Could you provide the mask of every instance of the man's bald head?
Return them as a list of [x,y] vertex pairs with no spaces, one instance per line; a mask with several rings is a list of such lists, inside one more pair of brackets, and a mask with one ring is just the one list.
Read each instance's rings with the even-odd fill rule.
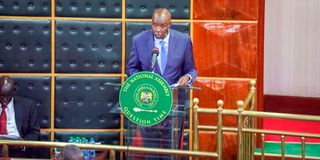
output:
[[78,146],[71,144],[72,145],[67,145],[62,149],[61,156],[60,160],[82,160],[84,159],[83,154],[81,150]]
[[165,8],[159,8],[155,9],[153,13],[152,20],[153,21],[157,20],[163,22],[171,22],[171,13]]
[[13,95],[14,89],[14,80],[11,78],[7,76],[2,76],[4,77],[0,77],[0,102],[3,104],[7,105],[11,100]]

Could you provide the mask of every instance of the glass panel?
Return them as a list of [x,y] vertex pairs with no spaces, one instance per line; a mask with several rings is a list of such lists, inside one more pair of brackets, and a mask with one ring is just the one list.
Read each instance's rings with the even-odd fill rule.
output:
[[[173,96],[173,105],[169,114],[163,121],[157,124],[150,126],[142,126],[128,121],[128,132],[126,136],[126,145],[133,146],[151,147],[156,148],[182,149],[183,145],[183,135],[185,126],[185,122],[186,118],[189,113],[190,97],[190,89],[187,87],[184,88],[180,87],[178,88],[172,88]],[[172,155],[142,154],[136,153],[126,153],[126,160],[135,160],[138,158],[145,160],[175,160],[179,157]],[[161,112],[156,110],[142,110],[140,111],[147,112]],[[155,119],[165,115],[159,115],[160,116],[153,118]]]
[[199,76],[210,77],[230,77],[249,78],[253,78],[257,77],[257,24],[231,23],[221,23],[217,22],[213,23],[208,23],[198,22],[194,24],[194,40],[193,38],[195,60],[196,66],[199,72]]
[[194,0],[194,15],[194,19],[199,20],[222,20],[220,19],[227,20],[256,20],[258,16],[258,0]]

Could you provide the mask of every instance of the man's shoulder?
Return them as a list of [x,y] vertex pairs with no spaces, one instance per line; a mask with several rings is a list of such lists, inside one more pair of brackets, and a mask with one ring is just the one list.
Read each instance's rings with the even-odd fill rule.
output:
[[179,31],[174,29],[170,29],[171,35],[177,37],[184,39],[190,39],[190,37],[187,33],[183,33]]
[[31,104],[35,102],[32,100],[32,99],[20,96],[14,96],[14,100],[15,104]]
[[143,31],[133,36],[133,40],[144,40],[150,37],[151,35],[152,37],[152,33],[151,29],[150,29]]

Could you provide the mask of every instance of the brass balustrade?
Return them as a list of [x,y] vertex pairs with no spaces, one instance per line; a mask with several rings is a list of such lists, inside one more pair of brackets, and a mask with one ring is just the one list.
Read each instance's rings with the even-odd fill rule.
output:
[[[243,136],[242,131],[243,126],[254,127],[255,125],[254,120],[250,117],[246,117],[240,116],[244,111],[249,104],[250,106],[250,110],[255,110],[255,97],[256,89],[255,87],[256,81],[251,79],[250,84],[250,90],[246,99],[245,102],[241,101],[237,101],[238,110],[232,110],[238,117],[238,122],[239,128],[227,127],[223,127],[223,115],[231,114],[231,112],[227,113],[225,109],[223,109],[223,101],[219,100],[217,103],[218,109],[212,108],[199,108],[198,103],[199,105],[199,99],[195,98],[193,101],[194,106],[193,107],[194,122],[193,127],[194,132],[193,136],[194,142],[193,146],[194,150],[198,151],[199,141],[198,136],[199,130],[217,130],[217,148],[218,160],[222,160],[223,158],[222,147],[223,149],[223,131],[229,131],[238,132],[238,139],[241,139],[241,142],[238,142],[238,159],[248,159],[253,158],[253,154],[254,150],[253,148],[255,143],[253,136],[250,134],[244,133]],[[199,125],[198,116],[199,113],[217,114],[217,126]],[[245,146],[245,150],[243,149]]]
[[[243,123],[243,117],[262,118],[276,118],[296,120],[311,121],[320,122],[320,116],[304,115],[296,114],[276,113],[270,112],[248,111],[243,110],[242,106],[244,101],[238,101],[238,110],[230,109],[222,109],[223,100],[219,100],[218,103],[219,109],[210,108],[196,108],[199,106],[195,105],[194,112],[203,113],[208,113],[217,114],[219,118],[223,115],[231,115],[238,116],[238,127],[223,127],[222,122],[218,119],[217,126],[212,126],[198,125],[198,127],[195,127],[198,120],[194,120],[195,124],[194,125],[194,149],[198,150],[196,146],[200,145],[199,144],[197,136],[199,130],[217,130],[217,150],[222,150],[222,142],[223,138],[222,135],[223,131],[236,132],[238,133],[238,160],[242,160],[253,159],[253,156],[260,156],[262,160],[266,157],[281,157],[282,159],[287,158],[315,159],[320,159],[320,157],[306,156],[305,153],[305,138],[320,138],[320,134],[316,134],[300,132],[294,132],[274,130],[268,130],[253,128],[244,128]],[[281,154],[273,154],[265,153],[264,143],[265,141],[264,139],[266,134],[281,135]],[[297,155],[285,155],[284,145],[286,136],[292,136],[301,137],[301,143],[302,147],[301,152],[301,156]],[[262,144],[261,149],[261,153],[254,153],[255,145],[253,142],[256,134],[261,134],[261,140]],[[249,140],[244,138],[243,134],[247,133],[251,136]],[[222,159],[222,152],[218,152],[218,159]],[[194,102],[199,102],[199,100],[195,98]],[[193,117],[196,118],[197,114]]]
[[[271,118],[286,119],[308,121],[320,122],[320,116],[281,113],[265,112],[255,111],[255,81],[250,81],[251,86],[247,98],[243,101],[239,100],[236,104],[238,109],[223,109],[224,102],[222,100],[218,100],[217,104],[218,108],[199,108],[199,98],[193,98],[193,141],[194,139],[193,147],[193,151],[187,150],[166,149],[139,147],[132,146],[110,145],[84,144],[75,144],[81,148],[104,150],[110,151],[110,158],[111,160],[115,159],[115,152],[145,153],[187,156],[192,157],[197,160],[201,157],[215,157],[219,160],[223,160],[223,132],[225,131],[237,133],[237,137],[238,149],[237,154],[238,160],[253,160],[255,156],[259,157],[263,160],[267,157],[279,157],[282,159],[288,158],[309,159],[320,159],[320,157],[305,156],[305,152],[306,138],[320,138],[320,134],[305,133],[297,132],[292,132],[277,130],[270,130],[258,129],[255,122],[257,118]],[[56,147],[60,148],[71,143],[57,142],[22,141],[0,140],[0,145],[3,145],[3,155],[8,155],[8,146],[48,147],[51,148]],[[199,151],[199,130],[211,130],[216,131],[217,141],[217,152],[211,152]],[[265,148],[264,143],[266,134],[281,135],[281,154],[275,154],[265,153]],[[285,136],[295,136],[301,138],[301,155],[291,155],[285,154]],[[217,126],[200,125],[199,126],[198,113],[217,114]],[[223,116],[225,115],[237,116],[237,127],[223,127]],[[254,152],[256,147],[256,136],[260,134],[261,146],[261,153]]]
[[[305,138],[320,138],[320,134],[305,133],[297,132],[293,132],[277,130],[270,130],[258,129],[256,126],[256,118],[270,118],[287,119],[294,120],[309,121],[320,122],[320,117],[318,116],[295,114],[278,113],[268,112],[263,112],[255,111],[255,81],[250,81],[251,86],[247,97],[245,101],[237,100],[237,109],[222,109],[223,101],[219,100],[217,103],[218,108],[199,108],[199,99],[195,97],[193,101],[194,105],[194,111],[193,109],[194,120],[193,129],[194,133],[193,136],[194,142],[193,146],[194,150],[199,151],[199,130],[209,130],[216,131],[217,144],[217,150],[218,160],[223,159],[222,147],[223,141],[223,131],[235,132],[237,133],[238,149],[237,154],[238,160],[253,160],[255,156],[259,157],[263,160],[267,157],[279,157],[282,159],[288,158],[309,159],[320,159],[320,157],[306,156],[305,153]],[[265,153],[265,148],[264,143],[266,134],[280,135],[281,139],[281,154],[275,154]],[[291,155],[285,154],[285,136],[295,136],[301,138],[301,155]],[[213,114],[217,115],[217,126],[199,125],[198,116],[199,113]],[[222,119],[223,115],[237,116],[237,127],[224,127],[222,123]],[[256,136],[260,134],[261,146],[261,153],[254,152],[256,147]]]
[[[217,157],[216,153],[199,151],[179,150],[175,149],[171,149],[149,148],[144,147],[126,146],[115,145],[93,144],[80,144],[76,143],[75,145],[76,145],[80,148],[99,150],[105,150],[110,151],[110,158],[111,160],[115,160],[115,153],[116,151],[121,152],[140,153],[144,153],[146,154],[150,153],[155,154],[165,154],[185,156],[198,157]],[[37,147],[45,147],[49,148],[56,147],[61,148],[71,143],[61,142],[54,142],[32,141],[28,141],[8,140],[0,140],[0,145],[1,145],[5,148],[9,146],[16,146]],[[6,153],[3,153],[3,155],[8,156],[8,150],[6,149]]]

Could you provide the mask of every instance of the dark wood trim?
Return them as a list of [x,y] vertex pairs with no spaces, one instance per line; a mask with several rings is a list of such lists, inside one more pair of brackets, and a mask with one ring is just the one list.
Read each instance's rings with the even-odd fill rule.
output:
[[264,90],[263,86],[264,82],[264,29],[265,11],[265,0],[260,0],[259,3],[259,9],[258,18],[259,16],[258,23],[258,36],[257,59],[258,72],[257,79],[257,101],[258,111],[263,111]]
[[[258,69],[257,74],[257,93],[256,97],[257,101],[257,110],[259,111],[263,111],[264,109],[264,105],[263,107],[264,101],[264,87],[263,89],[264,83],[264,35],[265,7],[265,0],[259,0],[258,3],[258,28],[257,34],[258,38],[257,47],[257,65]],[[262,120],[258,120],[257,125],[258,128],[262,128],[263,127],[263,123]],[[259,140],[258,139],[260,139],[260,134],[258,134],[257,138],[257,145],[260,146],[261,144]]]
[[307,97],[287,96],[273,95],[265,95],[264,98],[264,110],[267,112],[272,112],[287,113],[298,114],[319,115],[320,115],[320,96],[319,98]]

